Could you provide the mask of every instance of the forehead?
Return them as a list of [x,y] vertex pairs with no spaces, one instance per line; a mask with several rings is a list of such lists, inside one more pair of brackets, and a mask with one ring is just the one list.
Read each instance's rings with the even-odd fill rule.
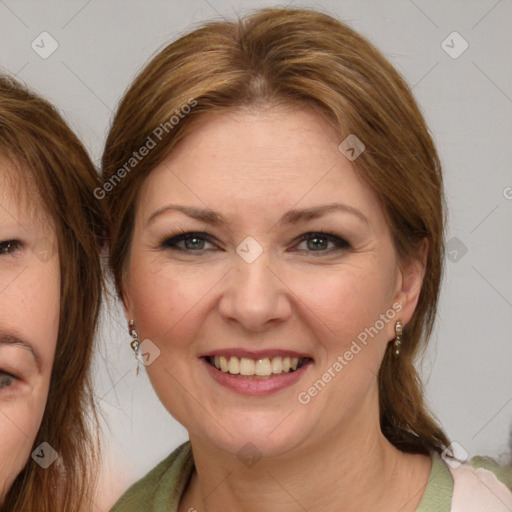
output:
[[184,203],[220,209],[242,208],[242,213],[263,215],[262,206],[272,212],[294,206],[305,207],[341,199],[347,204],[360,207],[364,202],[374,209],[377,202],[375,193],[358,176],[353,165],[339,150],[340,136],[328,122],[312,111],[293,108],[278,108],[270,110],[239,110],[205,115],[170,156],[152,171],[142,187],[138,206],[143,212],[180,199]]
[[5,220],[9,218],[22,222],[34,224],[39,224],[45,227],[51,224],[51,218],[44,204],[32,174],[26,167],[11,159],[0,157],[0,218]]
[[204,171],[218,164],[243,171],[257,170],[260,174],[267,171],[265,177],[269,177],[289,168],[290,173],[295,168],[303,174],[303,162],[315,161],[317,165],[331,161],[333,156],[338,157],[339,137],[333,127],[317,114],[308,109],[302,110],[288,106],[261,109],[251,108],[232,110],[204,115],[180,145],[167,160],[167,163],[179,164],[186,161],[191,168],[194,160]]

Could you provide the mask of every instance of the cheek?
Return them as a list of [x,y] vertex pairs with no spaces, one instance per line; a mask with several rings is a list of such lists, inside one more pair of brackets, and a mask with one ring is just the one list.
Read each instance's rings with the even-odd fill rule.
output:
[[58,258],[54,256],[51,260],[45,263],[36,263],[30,266],[20,277],[16,284],[16,288],[12,290],[7,308],[9,312],[6,318],[9,327],[13,328],[33,344],[40,354],[42,361],[42,372],[49,379],[54,358],[58,335],[60,311],[60,275]]
[[190,265],[177,266],[145,258],[134,253],[131,260],[129,284],[126,289],[133,307],[133,315],[136,319],[139,337],[151,339],[160,345],[173,339],[179,344],[181,340],[190,340],[201,324],[192,319],[202,311],[210,293],[215,294],[215,286],[223,276],[222,272]]
[[301,314],[310,316],[310,325],[316,325],[321,339],[330,342],[325,344],[327,348],[337,344],[342,345],[348,344],[367,328],[374,325],[380,314],[385,312],[389,308],[390,284],[381,272],[369,265],[347,266],[327,272],[323,268],[315,272],[310,272],[307,279],[296,279],[292,288],[300,300],[296,305],[303,310]]
[[2,411],[0,415],[0,461],[0,496],[3,497],[10,487],[17,476],[22,470],[30,459],[33,444],[37,434],[43,416],[46,400],[46,386],[42,385],[31,395],[16,397],[8,403],[0,404]]
[[17,476],[21,471],[26,463],[30,455],[31,439],[27,438],[21,430],[12,424],[5,419],[0,419],[0,430],[1,434],[0,447],[0,458],[3,462],[0,466],[0,497],[3,498]]
[[14,330],[33,345],[40,354],[42,366],[41,373],[34,373],[28,376],[23,389],[8,397],[0,391],[0,495],[4,494],[30,458],[32,446],[37,435],[46,405],[51,372],[58,336],[60,296],[59,260],[55,257],[46,263],[36,262],[30,265],[9,288],[0,296],[2,300],[0,304],[2,327],[6,330]]

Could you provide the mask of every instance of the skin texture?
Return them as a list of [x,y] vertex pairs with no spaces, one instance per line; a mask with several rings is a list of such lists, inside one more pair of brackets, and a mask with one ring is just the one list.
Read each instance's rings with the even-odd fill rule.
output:
[[[60,282],[59,259],[55,249],[57,245],[55,233],[42,209],[35,193],[31,191],[30,212],[26,200],[18,202],[11,180],[6,178],[6,170],[11,176],[20,171],[5,162],[0,162],[0,461],[0,503],[14,480],[29,460],[35,438],[42,420],[48,393],[51,372],[57,340],[59,320]],[[28,344],[30,348],[13,342],[13,337]],[[8,248],[6,241],[19,240]]]
[[[212,114],[145,180],[138,199],[131,250],[126,269],[124,297],[127,317],[135,320],[140,340],[149,339],[160,349],[160,355],[146,370],[163,405],[189,432],[197,467],[179,510],[276,510],[279,505],[288,510],[351,510],[374,506],[380,510],[415,510],[430,470],[429,457],[402,454],[385,439],[379,429],[377,374],[387,343],[394,338],[394,322],[399,319],[406,326],[416,305],[424,271],[423,260],[399,266],[385,217],[373,191],[355,174],[353,164],[337,149],[341,141],[331,127],[311,111],[276,108],[271,110],[249,110]],[[247,397],[219,385],[211,378],[199,356],[220,348],[287,349],[308,354],[314,360],[297,383],[267,397]],[[399,302],[400,311],[306,406],[297,400],[347,350],[360,333]],[[277,222],[287,210],[313,207],[338,201],[359,211],[367,221],[352,213],[336,211],[311,220],[282,225]],[[211,209],[226,218],[227,226],[213,226],[171,210],[147,220],[154,212],[171,203]],[[182,251],[162,246],[162,242],[181,230],[211,234],[213,241],[190,241],[186,252],[184,240],[178,244]],[[253,263],[247,263],[235,250],[247,236],[253,237],[264,251]],[[262,456],[252,467],[246,467],[235,454],[250,441]],[[322,239],[315,241],[299,240],[302,234],[320,231],[335,235],[349,242],[349,247]]]

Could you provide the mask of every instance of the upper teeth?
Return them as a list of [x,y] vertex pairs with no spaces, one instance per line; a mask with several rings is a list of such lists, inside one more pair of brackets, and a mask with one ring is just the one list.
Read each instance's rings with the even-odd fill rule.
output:
[[215,356],[209,360],[214,364],[216,368],[224,372],[236,375],[238,374],[246,376],[256,375],[259,376],[268,376],[272,374],[277,374],[286,373],[292,370],[296,370],[299,365],[303,360],[296,357],[281,357],[265,358],[256,360],[244,357],[240,358],[233,356]]

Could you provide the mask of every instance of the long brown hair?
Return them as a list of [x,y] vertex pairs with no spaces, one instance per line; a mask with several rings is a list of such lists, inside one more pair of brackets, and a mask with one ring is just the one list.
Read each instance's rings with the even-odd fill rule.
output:
[[[373,44],[345,24],[323,13],[304,9],[265,8],[237,21],[209,22],[165,47],[143,69],[125,94],[114,118],[103,155],[103,187],[96,192],[109,204],[110,266],[119,294],[123,294],[123,272],[129,251],[134,221],[134,207],[140,185],[154,167],[164,160],[182,139],[193,130],[204,114],[230,109],[284,104],[310,108],[329,121],[338,133],[340,143],[350,134],[355,134],[367,147],[354,163],[356,171],[377,194],[388,221],[400,262],[417,257],[421,240],[428,239],[428,258],[423,286],[415,313],[405,329],[400,358],[393,357],[390,343],[379,372],[381,428],[388,439],[400,449],[413,452],[442,451],[448,444],[448,439],[427,408],[420,380],[414,363],[430,336],[435,318],[442,272],[445,213],[441,166],[432,138],[408,85],[392,65]],[[151,150],[143,158],[132,162],[132,153],[145,146]]]
[[35,186],[44,208],[56,230],[61,280],[60,315],[57,345],[52,371],[48,398],[43,418],[34,446],[47,441],[59,455],[58,461],[44,470],[30,458],[6,495],[2,510],[6,512],[77,512],[93,506],[87,501],[92,497],[93,481],[99,448],[98,437],[91,429],[97,427],[97,418],[94,406],[89,371],[94,336],[104,287],[99,253],[104,233],[104,216],[101,205],[92,195],[99,179],[94,167],[83,146],[54,107],[12,78],[0,75],[0,156],[14,165],[19,175],[9,177],[12,181],[30,183]]

